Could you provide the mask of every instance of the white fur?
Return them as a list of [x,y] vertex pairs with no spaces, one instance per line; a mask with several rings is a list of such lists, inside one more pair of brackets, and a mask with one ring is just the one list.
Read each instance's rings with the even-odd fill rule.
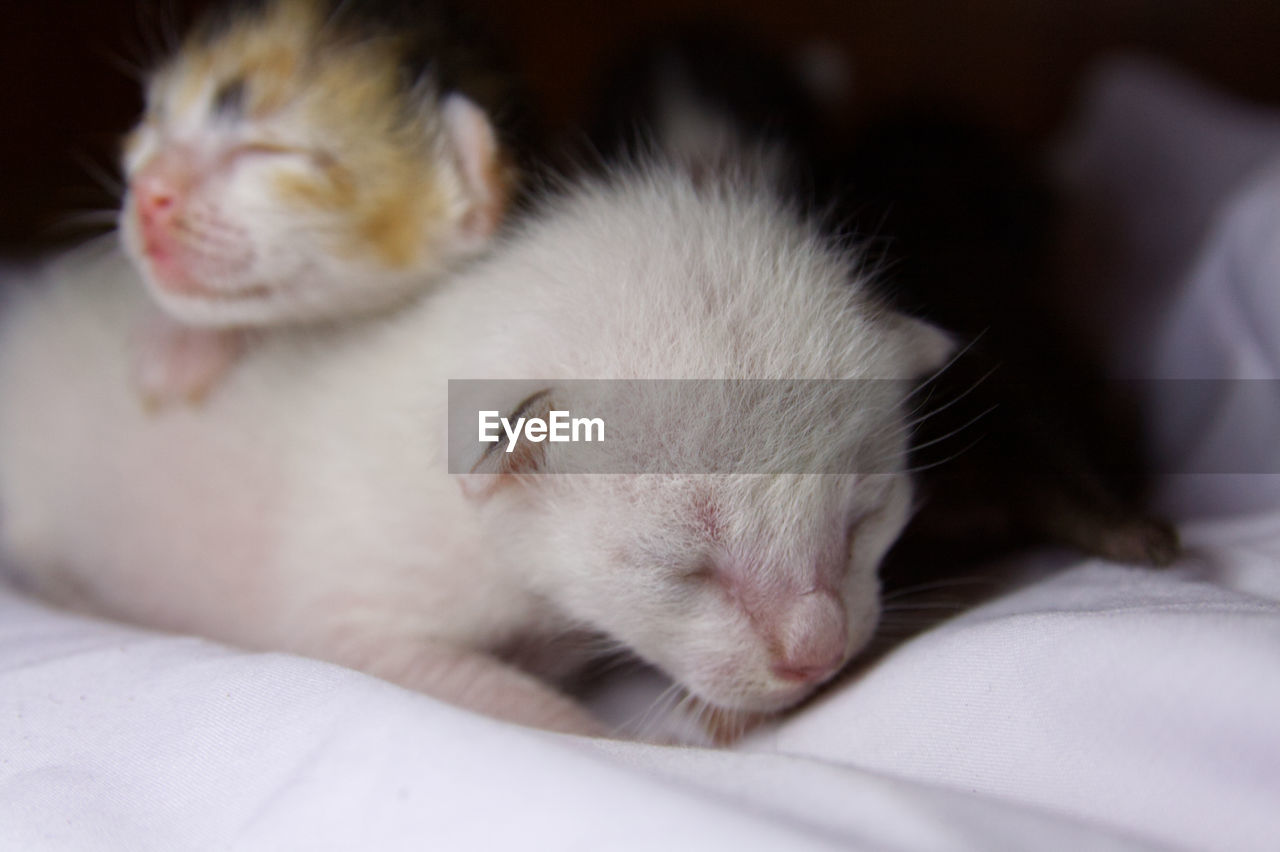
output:
[[[673,470],[695,456],[753,459],[802,471],[837,453],[883,474],[575,475],[514,478],[484,497],[469,498],[445,469],[448,378],[534,379],[572,409],[574,392],[556,380],[594,378],[910,378],[937,366],[948,345],[939,333],[878,306],[842,257],[747,175],[697,182],[661,167],[569,191],[496,252],[437,291],[387,319],[271,335],[202,409],[144,416],[126,389],[127,335],[144,304],[126,263],[115,257],[65,260],[7,312],[0,335],[0,488],[4,545],[30,583],[56,599],[165,628],[197,632],[247,646],[291,650],[353,665],[471,706],[537,724],[589,732],[592,723],[561,698],[484,655],[497,649],[584,629],[617,639],[713,704],[743,711],[773,711],[812,690],[771,673],[779,655],[826,647],[837,635],[847,657],[863,645],[878,619],[876,564],[905,521],[911,489],[899,466],[906,436],[899,384],[838,384],[807,412],[832,427],[821,441],[785,419],[752,440],[722,421],[733,400],[690,399],[680,425],[656,423],[643,395],[612,397],[604,416]],[[715,536],[698,518],[713,505]],[[555,472],[558,456],[549,450],[543,466]]]

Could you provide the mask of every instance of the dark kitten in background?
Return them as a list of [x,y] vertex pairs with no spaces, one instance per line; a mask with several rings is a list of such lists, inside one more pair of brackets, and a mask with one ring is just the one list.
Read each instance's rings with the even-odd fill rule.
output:
[[1053,272],[1048,266],[1057,224],[1053,191],[1031,161],[999,143],[976,125],[938,110],[912,110],[866,124],[841,160],[842,224],[869,238],[865,250],[882,268],[885,291],[902,310],[924,316],[954,333],[966,350],[928,389],[930,404],[916,428],[914,465],[921,468],[922,507],[895,554],[895,564],[909,565],[941,559],[986,560],[1018,547],[1047,542],[1069,545],[1086,553],[1129,563],[1166,564],[1179,552],[1175,531],[1143,512],[1145,480],[1137,414],[1120,387],[1104,384],[1101,374],[1063,330],[1046,297]]
[[919,510],[883,568],[887,586],[995,558],[1028,546],[1055,543],[1116,561],[1163,565],[1179,552],[1175,530],[1143,510],[1144,484],[1136,415],[1071,344],[1044,299],[1055,220],[1053,192],[1030,158],[1004,146],[962,115],[939,109],[900,109],[860,123],[851,138],[842,138],[798,72],[798,64],[724,28],[700,27],[675,38],[655,39],[621,62],[604,89],[592,127],[594,143],[605,162],[638,145],[682,146],[671,115],[722,123],[741,138],[763,140],[781,151],[791,196],[853,243],[880,280],[883,297],[895,307],[949,329],[962,349],[951,365],[919,391],[912,466],[918,470]]

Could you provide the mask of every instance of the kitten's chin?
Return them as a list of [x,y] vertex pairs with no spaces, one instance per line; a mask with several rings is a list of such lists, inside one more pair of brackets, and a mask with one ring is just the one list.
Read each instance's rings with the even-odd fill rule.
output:
[[700,704],[722,713],[750,716],[771,716],[782,712],[802,702],[816,691],[826,679],[818,682],[788,684],[782,683],[767,687],[754,686],[747,689],[735,681],[694,683],[682,679],[683,686]]
[[282,313],[274,290],[265,287],[228,293],[213,291],[207,294],[203,291],[179,293],[160,287],[149,281],[149,287],[154,297],[166,313],[181,322],[193,326],[209,328],[241,328],[277,324]]
[[803,689],[796,695],[785,699],[758,703],[738,701],[723,703],[709,700],[691,690],[685,704],[685,712],[714,744],[720,746],[731,745],[760,726],[780,718],[789,710],[800,704],[814,693],[814,689]]
[[264,285],[252,285],[216,288],[208,285],[191,273],[188,266],[170,255],[155,253],[147,257],[146,268],[148,282],[158,297],[167,303],[186,303],[198,306],[207,306],[265,300],[274,295],[274,288]]
[[167,269],[161,264],[142,262],[141,266],[146,287],[165,312],[182,323],[194,326],[212,328],[231,328],[276,323],[281,293],[267,285],[246,286],[235,289],[224,289],[209,287],[180,269],[176,271]]
[[276,288],[263,284],[217,287],[209,285],[194,267],[198,266],[187,253],[169,246],[150,244],[143,247],[128,245],[127,251],[154,297],[169,314],[186,323],[208,326],[231,326],[256,321],[270,321],[271,306],[279,296]]
[[206,285],[191,272],[189,264],[183,257],[181,252],[160,246],[148,245],[144,250],[143,262],[149,280],[154,288],[164,294],[180,298],[189,298],[203,300],[220,300],[228,298],[236,298],[240,295],[235,291],[224,293]]

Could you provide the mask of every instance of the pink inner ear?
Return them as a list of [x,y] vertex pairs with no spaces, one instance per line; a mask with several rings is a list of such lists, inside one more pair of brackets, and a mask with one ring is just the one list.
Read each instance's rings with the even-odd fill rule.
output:
[[503,482],[503,477],[495,474],[473,473],[459,474],[456,479],[463,496],[470,500],[485,501],[495,493]]
[[505,210],[508,192],[506,172],[501,161],[501,150],[493,127],[484,111],[463,95],[453,92],[443,100],[441,109],[447,134],[459,164],[470,203],[470,209],[462,221],[462,228],[467,235],[478,238],[488,237],[497,227]]
[[521,440],[509,454],[502,443],[497,444],[477,462],[470,472],[459,477],[459,485],[465,497],[477,500],[486,500],[503,487],[512,483],[515,475],[535,473],[544,467],[545,457],[544,444]]
[[[486,499],[502,487],[512,483],[515,476],[540,472],[546,468],[547,441],[533,441],[523,436],[517,440],[511,451],[507,452],[505,439],[489,446],[469,471],[458,480],[465,496],[475,499]],[[549,388],[534,393],[518,404],[508,419],[518,423],[531,418],[547,419],[553,406]]]

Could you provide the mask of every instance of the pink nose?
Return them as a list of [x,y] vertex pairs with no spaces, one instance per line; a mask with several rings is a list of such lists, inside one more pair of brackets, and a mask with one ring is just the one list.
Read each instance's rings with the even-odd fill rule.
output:
[[783,611],[778,630],[779,651],[772,665],[772,672],[781,679],[799,683],[819,682],[834,673],[844,662],[847,639],[847,627],[844,607],[834,595],[824,591],[813,591],[797,597],[793,603]]
[[173,177],[158,169],[148,169],[139,174],[132,183],[132,192],[140,224],[145,232],[150,233],[170,227],[178,212],[181,187]]

